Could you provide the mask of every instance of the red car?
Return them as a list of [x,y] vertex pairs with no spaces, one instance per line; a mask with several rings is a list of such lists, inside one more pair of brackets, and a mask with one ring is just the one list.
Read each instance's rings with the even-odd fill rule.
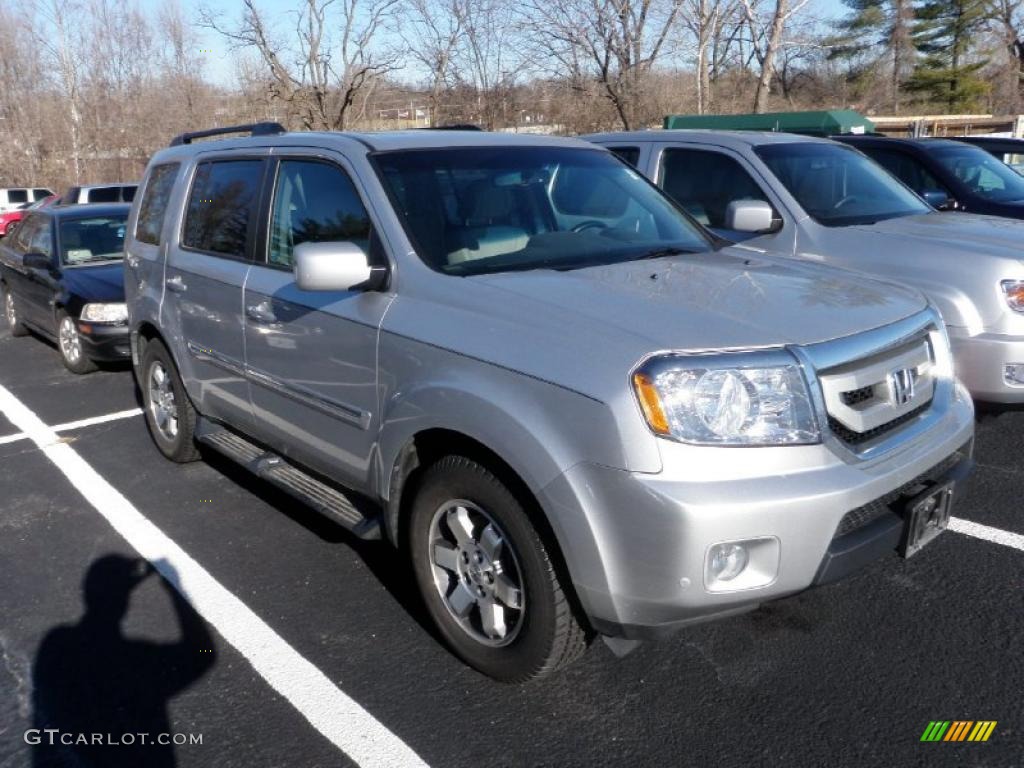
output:
[[50,195],[23,208],[16,210],[0,214],[0,237],[5,237],[15,229],[27,211],[47,207],[52,204],[58,199],[59,195]]

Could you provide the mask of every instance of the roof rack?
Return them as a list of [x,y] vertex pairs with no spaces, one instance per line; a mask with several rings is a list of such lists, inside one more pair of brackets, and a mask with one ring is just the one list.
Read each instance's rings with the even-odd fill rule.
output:
[[442,125],[421,127],[420,130],[438,130],[461,131],[483,131],[483,129],[478,125],[467,123],[461,124],[446,124]]
[[285,133],[285,128],[277,122],[261,122],[252,124],[238,125],[184,133],[176,136],[170,141],[170,146],[178,146],[192,143],[196,139],[238,133],[248,133],[251,137],[273,135]]

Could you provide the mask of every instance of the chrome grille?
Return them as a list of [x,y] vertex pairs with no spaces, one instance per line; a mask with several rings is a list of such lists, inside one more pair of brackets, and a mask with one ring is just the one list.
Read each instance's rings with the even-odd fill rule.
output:
[[830,429],[838,438],[855,449],[887,434],[926,412],[932,403],[935,389],[935,358],[927,330],[905,342],[873,355],[837,366],[819,374]]

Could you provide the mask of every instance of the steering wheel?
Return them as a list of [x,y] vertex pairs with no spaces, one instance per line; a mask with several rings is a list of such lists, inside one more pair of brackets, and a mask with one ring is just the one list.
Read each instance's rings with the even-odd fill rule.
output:
[[836,202],[833,207],[834,210],[837,210],[849,203],[857,200],[859,198],[855,195],[846,195]]
[[575,225],[571,230],[572,232],[577,233],[583,232],[589,229],[608,229],[608,224],[598,220],[588,220]]

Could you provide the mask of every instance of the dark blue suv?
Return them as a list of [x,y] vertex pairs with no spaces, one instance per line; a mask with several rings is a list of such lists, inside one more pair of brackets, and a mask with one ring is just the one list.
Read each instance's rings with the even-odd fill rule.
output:
[[953,210],[1024,219],[1024,177],[984,149],[958,141],[936,138],[901,138],[843,135],[832,138],[856,148],[869,156],[940,210]]

